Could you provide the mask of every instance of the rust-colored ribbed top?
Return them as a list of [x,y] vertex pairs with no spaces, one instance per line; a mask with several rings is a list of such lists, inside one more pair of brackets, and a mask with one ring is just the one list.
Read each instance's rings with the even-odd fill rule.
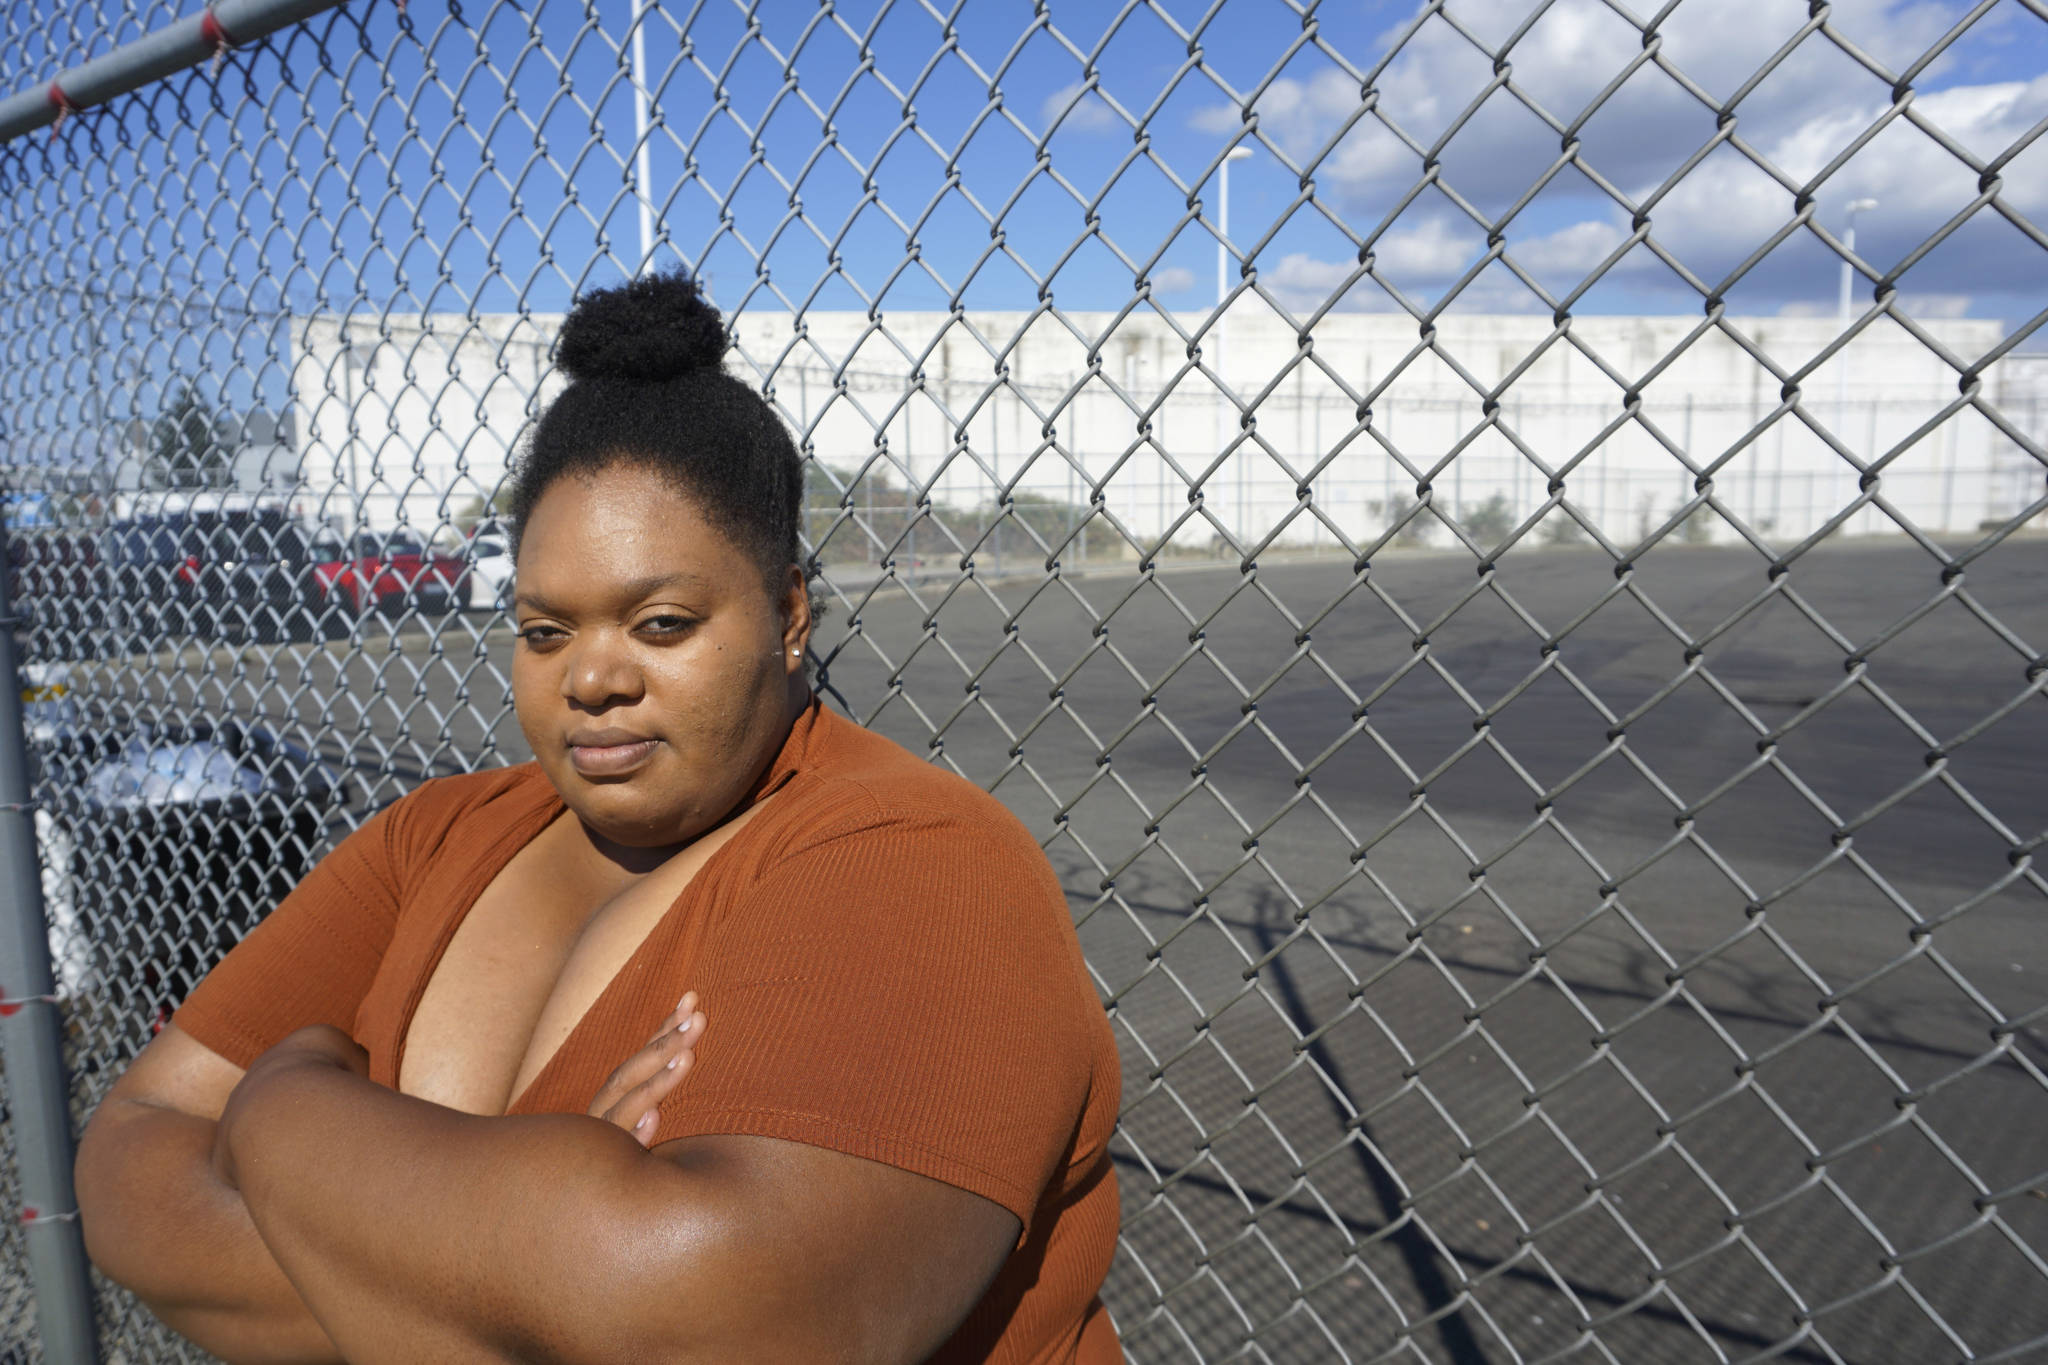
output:
[[[509,1112],[583,1112],[607,1073],[643,1044],[685,990],[697,989],[712,1023],[690,1075],[662,1106],[655,1142],[710,1133],[752,1134],[802,1142],[889,1164],[972,1191],[1007,1208],[1025,1224],[1020,1242],[982,1302],[934,1361],[1112,1365],[1122,1354],[1096,1296],[1114,1253],[1119,1207],[1107,1150],[1119,1101],[1118,1059],[1054,873],[1024,827],[990,795],[812,702],[755,792],[777,794],[700,872]],[[395,1087],[407,1025],[441,954],[484,887],[564,807],[532,764],[429,782],[373,818],[341,845],[206,978],[176,1015],[180,1029],[242,1067],[293,1029],[321,1021],[347,1029],[369,1051],[372,1079]]]

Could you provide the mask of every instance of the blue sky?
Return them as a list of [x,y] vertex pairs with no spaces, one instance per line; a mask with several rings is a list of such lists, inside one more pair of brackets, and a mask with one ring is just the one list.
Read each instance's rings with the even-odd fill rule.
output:
[[[1044,287],[1063,310],[1121,308],[1142,268],[1164,307],[1200,310],[1215,298],[1216,237],[1188,214],[1191,190],[1214,220],[1213,161],[1244,131],[1244,99],[1257,89],[1254,155],[1232,169],[1232,239],[1285,308],[1392,308],[1377,286],[1352,280],[1364,237],[1382,274],[1418,306],[1432,304],[1485,253],[1485,226],[1529,193],[1557,158],[1560,137],[1502,89],[1438,152],[1437,175],[1466,205],[1426,184],[1416,144],[1432,146],[1494,75],[1484,47],[1504,45],[1517,87],[1578,133],[1584,158],[1615,191],[1640,201],[1714,135],[1714,115],[1673,77],[1644,66],[1583,121],[1582,110],[1643,51],[1643,37],[1601,0],[1557,0],[1531,25],[1534,0],[1453,0],[1406,36],[1419,8],[1390,0],[1320,5],[1312,25],[1283,0],[1234,0],[1208,25],[1186,0],[1128,8],[1055,0],[1042,24],[1028,0],[972,0],[954,21],[912,0],[759,4],[756,30],[741,5],[660,6],[647,18],[648,79],[659,88],[650,180],[672,243],[658,259],[701,268],[725,307],[1030,308]],[[355,0],[290,37],[1,151],[16,278],[91,280],[134,301],[121,325],[152,367],[194,368],[178,346],[234,350],[233,337],[156,343],[176,309],[560,310],[580,284],[616,281],[639,256],[629,177],[633,108],[623,57],[631,0]],[[1914,78],[1914,114],[1979,157],[1998,157],[2048,114],[2048,25],[2015,0],[2003,0]],[[1827,164],[1891,104],[1887,83],[1819,33],[1742,97],[1736,130],[1752,150],[1801,180]],[[1859,223],[1859,250],[1888,270],[1972,200],[1977,176],[1925,131],[1898,121],[1817,191],[1817,220],[1839,230],[1849,201],[1876,199]],[[1650,215],[1656,241],[1703,280],[1715,283],[1790,218],[1793,194],[1723,145],[1661,194]],[[1989,315],[2021,325],[2048,303],[2048,251],[1987,209],[1901,277],[1905,308],[1922,316]],[[1660,54],[1712,98],[1731,96],[1807,21],[1805,0],[1683,0],[1660,28]],[[1503,223],[1507,251],[1557,296],[1576,288],[1629,234],[1628,210],[1569,166]],[[1971,8],[1960,0],[1837,0],[1831,20],[1840,37],[1895,74],[1915,64]],[[1839,261],[1809,233],[1797,232],[1728,289],[1734,313],[1833,312]],[[1576,303],[1578,312],[1699,312],[1701,294],[1639,245]],[[2004,199],[2031,223],[2048,223],[2048,138],[2006,165]],[[1467,287],[1456,306],[1481,311],[1548,311],[1497,262]],[[1381,63],[1376,111],[1360,117],[1359,76]],[[75,229],[63,242],[35,224],[55,217]],[[11,6],[17,33],[34,8]]]
[[[666,127],[652,140],[653,183],[681,254],[710,273],[723,300],[757,284],[760,256],[783,299],[825,306],[943,307],[956,290],[970,306],[1029,307],[1045,279],[1063,308],[1120,307],[1142,265],[1169,307],[1199,307],[1214,296],[1215,236],[1186,217],[1190,189],[1213,219],[1216,195],[1204,171],[1244,126],[1238,97],[1263,86],[1254,158],[1233,167],[1233,239],[1290,307],[1317,307],[1350,278],[1361,238],[1380,228],[1375,260],[1411,300],[1430,303],[1484,251],[1484,228],[1434,188],[1401,205],[1422,175],[1422,159],[1375,118],[1355,122],[1359,82],[1413,22],[1413,4],[1323,5],[1308,45],[1301,16],[1277,0],[1242,0],[1198,32],[1200,6],[1168,3],[1123,14],[1107,6],[1054,5],[1043,27],[1023,0],[964,6],[947,55],[941,18],[908,4],[839,7],[835,24],[803,4],[768,5],[759,36],[750,39],[737,6],[704,5],[681,34],[673,8],[649,19],[648,56]],[[2011,0],[1983,18],[1915,80],[1917,113],[1981,157],[2000,154],[2048,113],[2048,25]],[[1749,146],[1799,180],[1819,170],[1890,105],[1887,83],[1817,34],[1742,100],[1738,129]],[[1863,254],[1882,270],[1903,259],[1976,194],[1975,174],[1922,130],[1897,121],[1823,185],[1818,217],[1839,231],[1849,201],[1876,198],[1859,223]],[[1673,188],[1651,214],[1658,241],[1703,279],[1715,283],[1791,216],[1792,195],[1730,147],[1720,147]],[[1452,0],[1470,39],[1436,17],[1407,38],[1380,77],[1380,111],[1418,143],[1432,143],[1490,78],[1492,66],[1471,40],[1497,46],[1529,17],[1531,0]],[[1714,134],[1712,112],[1652,67],[1640,71],[1580,129],[1584,157],[1618,191],[1641,199]],[[2031,317],[2048,291],[2048,253],[1987,210],[1900,281],[1910,306],[1926,313]],[[1516,82],[1561,121],[1572,121],[1642,47],[1641,36],[1596,0],[1559,0],[1510,50]],[[1509,250],[1556,295],[1574,288],[1628,233],[1628,213],[1576,169],[1566,168],[1505,226]],[[1740,25],[1725,3],[1687,0],[1663,26],[1663,55],[1712,96],[1732,94],[1807,20],[1801,0],[1744,0]],[[1558,136],[1501,90],[1441,152],[1441,177],[1484,219],[1504,213],[1556,158]],[[631,138],[631,114],[615,53],[629,5],[599,6],[600,32],[572,33],[581,14],[554,2],[540,8],[538,27],[615,145]],[[1965,4],[1850,0],[1833,10],[1840,35],[1897,73],[1948,34]],[[1823,244],[1799,232],[1730,290],[1736,311],[1832,310],[1840,266]],[[1582,302],[1582,312],[1697,312],[1700,295],[1640,247]],[[2048,220],[2048,145],[2034,145],[2006,168],[2006,199],[2032,221]],[[1496,265],[1469,289],[1462,307],[1540,308],[1537,298]],[[537,60],[510,83],[523,108],[560,93],[551,64]],[[615,195],[625,187],[620,166],[602,153],[576,169],[578,189]],[[627,204],[605,220],[628,256],[637,238]],[[1340,307],[1393,306],[1369,284],[1344,294]],[[591,113],[557,107],[564,138],[584,136]],[[990,255],[989,215],[1001,213],[1007,255]],[[1077,92],[1091,64],[1108,103]],[[486,27],[494,52],[508,48],[513,24]],[[1303,170],[1314,178],[1318,205],[1297,205]],[[862,202],[868,175],[891,215]],[[915,129],[906,129],[900,92],[914,92]],[[785,222],[794,183],[806,220]],[[1035,144],[1057,120],[1042,169]],[[718,235],[720,199],[731,211],[730,235]],[[947,191],[946,164],[957,156],[959,187]],[[1087,235],[1090,207],[1108,244]],[[912,235],[922,262],[904,265]]]

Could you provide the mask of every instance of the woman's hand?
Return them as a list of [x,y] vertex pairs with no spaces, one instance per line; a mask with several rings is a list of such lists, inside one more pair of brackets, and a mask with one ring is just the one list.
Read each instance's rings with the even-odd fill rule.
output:
[[229,1188],[239,1188],[232,1149],[232,1134],[236,1119],[246,1108],[251,1096],[276,1077],[300,1067],[323,1067],[348,1071],[359,1077],[368,1075],[368,1053],[345,1032],[329,1025],[314,1025],[294,1031],[254,1060],[229,1096],[216,1125],[213,1146],[213,1170]]
[[694,1050],[706,1027],[706,1017],[698,1008],[698,994],[689,992],[646,1045],[615,1070],[598,1091],[587,1112],[623,1128],[645,1147],[649,1146],[656,1130],[656,1108],[681,1080],[692,1065]]

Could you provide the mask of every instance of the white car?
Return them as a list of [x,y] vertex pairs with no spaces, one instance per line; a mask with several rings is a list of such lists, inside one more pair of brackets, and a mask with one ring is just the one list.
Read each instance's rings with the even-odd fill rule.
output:
[[471,579],[474,586],[471,602],[480,606],[487,603],[499,610],[509,610],[514,590],[514,565],[510,535],[499,522],[483,522],[470,533],[467,545]]

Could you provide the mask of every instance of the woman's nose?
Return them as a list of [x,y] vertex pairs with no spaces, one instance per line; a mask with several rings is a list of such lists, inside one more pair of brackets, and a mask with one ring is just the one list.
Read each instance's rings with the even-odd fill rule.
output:
[[619,702],[638,701],[643,689],[643,680],[623,642],[612,637],[609,631],[588,632],[571,644],[562,679],[562,696],[575,704],[593,709]]

